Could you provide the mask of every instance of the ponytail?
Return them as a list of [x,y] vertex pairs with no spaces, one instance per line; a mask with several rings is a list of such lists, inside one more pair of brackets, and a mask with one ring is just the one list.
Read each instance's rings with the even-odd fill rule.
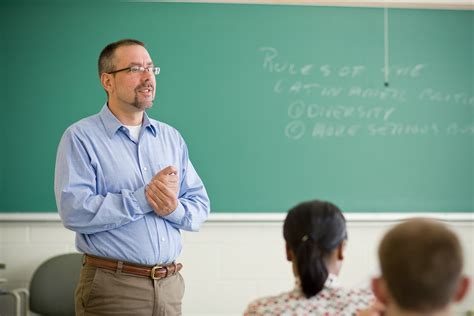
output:
[[297,265],[297,269],[299,274],[302,290],[306,298],[310,298],[320,292],[323,288],[326,280],[328,276],[328,272],[321,252],[318,245],[312,239],[308,238],[306,241],[302,241],[295,254]]

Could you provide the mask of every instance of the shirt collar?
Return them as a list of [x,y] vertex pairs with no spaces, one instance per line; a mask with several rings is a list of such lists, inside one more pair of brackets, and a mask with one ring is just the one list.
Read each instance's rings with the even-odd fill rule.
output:
[[[325,282],[324,287],[328,288],[339,287],[340,285],[338,277],[334,274],[329,273],[329,274]],[[295,288],[299,290],[301,290],[301,282],[299,278],[295,278]]]
[[330,273],[327,278],[324,286],[329,288],[334,287],[339,287],[340,285],[340,283],[338,277],[335,275]]
[[[112,138],[115,134],[123,125],[115,116],[108,107],[107,102],[103,107],[99,114],[102,121],[106,130],[107,135]],[[146,112],[144,112],[143,118],[142,127],[146,127],[146,129],[150,131],[155,138],[157,133],[157,128],[150,120]]]
[[157,131],[157,126],[155,126],[156,122],[155,120],[155,123],[151,122],[151,121],[148,116],[146,112],[144,112],[143,121],[143,127],[147,127],[145,128],[150,131],[153,136],[156,137]]

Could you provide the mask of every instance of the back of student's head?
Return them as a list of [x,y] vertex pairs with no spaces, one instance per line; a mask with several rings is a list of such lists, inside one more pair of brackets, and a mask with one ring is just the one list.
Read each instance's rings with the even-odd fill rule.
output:
[[397,305],[403,310],[421,312],[432,312],[446,307],[453,298],[461,280],[463,261],[463,255],[460,243],[456,235],[444,225],[433,220],[419,218],[409,220],[392,228],[384,237],[379,247],[379,257],[382,274],[389,292]]
[[295,257],[297,266],[297,272],[300,279],[302,290],[306,297],[310,297],[315,295],[321,291],[328,276],[328,270],[326,266],[325,261],[330,253],[340,245],[343,240],[347,239],[345,219],[339,208],[333,204],[329,202],[315,200],[302,203],[291,209],[288,213],[284,223],[283,233],[287,245]]

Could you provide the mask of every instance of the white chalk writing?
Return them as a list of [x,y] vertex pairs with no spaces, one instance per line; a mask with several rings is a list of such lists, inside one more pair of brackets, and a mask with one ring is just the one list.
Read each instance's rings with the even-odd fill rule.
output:
[[371,99],[384,100],[396,100],[401,102],[405,102],[407,97],[406,91],[392,88],[365,88],[358,86],[351,86],[347,94],[350,97],[355,97]]
[[356,125],[350,125],[348,126],[340,124],[320,123],[316,123],[312,131],[312,137],[315,138],[336,137],[351,136],[355,136],[358,132],[362,126]]
[[458,123],[451,123],[447,128],[447,134],[452,136],[459,135],[468,135],[473,136],[474,134],[474,123],[463,125],[462,125]]
[[325,118],[338,120],[351,118],[364,119],[380,119],[386,122],[395,111],[395,107],[367,106],[347,106],[341,105],[327,106],[323,106],[316,104],[306,104],[303,100],[298,100],[291,103],[288,109],[288,116],[293,119],[308,118],[308,119],[321,118]]
[[419,100],[436,102],[451,103],[467,105],[474,105],[474,95],[470,95],[466,93],[462,92],[451,93],[449,92],[437,91],[431,88],[426,88],[421,91],[418,96]]
[[369,124],[368,129],[369,135],[374,136],[391,136],[414,135],[436,135],[440,133],[440,130],[437,124],[433,123],[427,124],[421,124],[413,123],[415,124],[401,123],[388,122],[381,124]]
[[262,47],[258,49],[264,53],[263,65],[263,69],[272,72],[280,73],[284,72],[293,75],[297,75],[297,74],[305,76],[310,74],[314,66],[313,64],[308,64],[297,66],[296,64],[285,61],[281,61],[278,55],[278,51],[274,48],[270,47]]
[[[287,104],[287,116],[289,120],[283,131],[286,137],[293,140],[300,140],[306,136],[315,139],[321,139],[329,137],[353,137],[359,135],[378,137],[404,136],[433,137],[444,135],[463,137],[474,137],[474,123],[472,123],[472,114],[474,103],[474,93],[461,90],[448,89],[444,90],[423,85],[427,73],[431,75],[436,68],[424,63],[402,64],[390,65],[387,69],[383,67],[370,67],[360,64],[332,64],[322,60],[314,61],[292,62],[292,56],[285,56],[285,52],[280,53],[278,49],[270,46],[262,46],[258,48],[262,58],[262,70],[272,75],[269,88]],[[463,111],[466,115],[457,116],[462,120],[471,117],[471,123],[445,122],[448,111]],[[385,78],[382,74],[394,79],[395,84],[385,84]],[[378,85],[373,79],[381,76]],[[433,121],[426,123],[428,116]],[[459,109],[451,109],[454,104]]]
[[[410,77],[415,78],[421,76],[421,74],[422,70],[426,68],[428,66],[424,64],[417,64],[415,65],[393,65],[389,67],[388,68],[388,73],[390,76],[399,77]],[[385,68],[381,68],[380,70],[383,74],[385,72]]]

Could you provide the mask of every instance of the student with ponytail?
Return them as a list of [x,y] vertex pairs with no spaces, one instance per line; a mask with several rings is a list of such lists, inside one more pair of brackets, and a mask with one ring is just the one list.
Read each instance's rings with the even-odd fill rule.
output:
[[286,244],[286,251],[287,259],[292,262],[293,272],[295,276],[295,288],[291,291],[275,296],[262,298],[254,301],[247,308],[243,315],[354,315],[360,310],[366,308],[373,303],[374,298],[369,289],[349,290],[341,287],[338,283],[337,276],[341,268],[347,239],[346,225],[344,216],[338,207],[329,202],[315,200],[302,203],[296,206],[289,211],[284,223],[283,233]]

